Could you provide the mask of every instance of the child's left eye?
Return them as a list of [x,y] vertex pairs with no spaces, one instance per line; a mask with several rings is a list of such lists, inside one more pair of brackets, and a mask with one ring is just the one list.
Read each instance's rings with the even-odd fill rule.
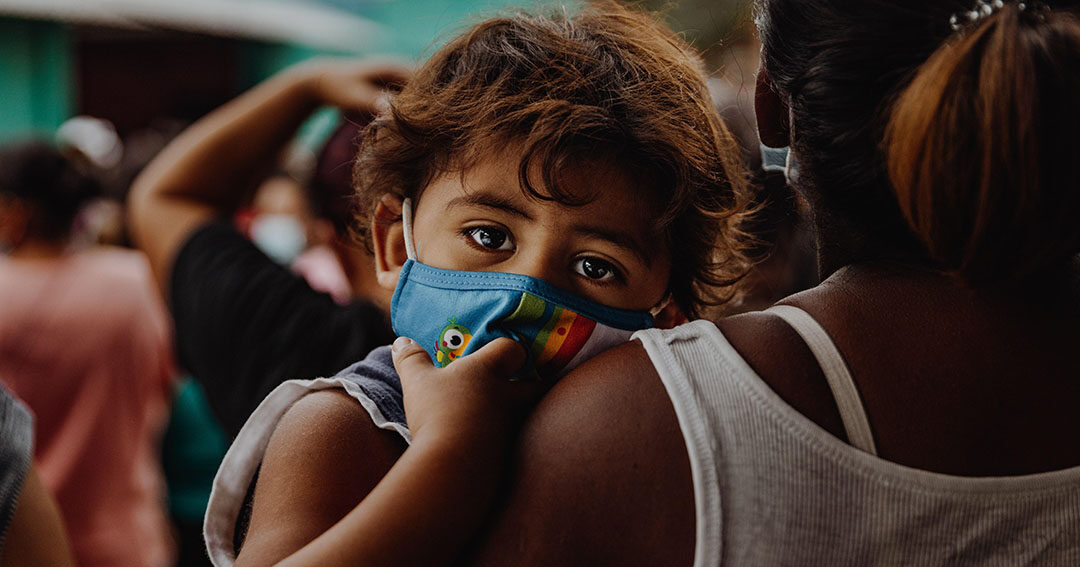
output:
[[513,241],[509,235],[504,231],[495,227],[485,226],[470,228],[465,230],[465,234],[470,238],[479,246],[486,249],[501,251],[508,251],[513,249]]
[[609,262],[596,258],[587,257],[576,260],[574,264],[574,268],[577,273],[595,281],[605,281],[616,277],[617,271],[615,267]]

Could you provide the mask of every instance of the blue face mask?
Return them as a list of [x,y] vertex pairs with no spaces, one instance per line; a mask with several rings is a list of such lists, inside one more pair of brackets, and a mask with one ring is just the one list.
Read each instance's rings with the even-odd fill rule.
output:
[[522,344],[527,352],[527,362],[515,377],[545,379],[561,376],[585,360],[613,346],[627,341],[633,332],[653,326],[653,317],[650,313],[615,309],[592,302],[566,292],[542,280],[525,275],[495,272],[477,272],[440,269],[417,262],[412,238],[410,201],[403,202],[403,227],[408,259],[401,270],[391,305],[391,318],[395,334],[409,337],[429,350],[436,366],[444,367],[499,337],[511,338]]

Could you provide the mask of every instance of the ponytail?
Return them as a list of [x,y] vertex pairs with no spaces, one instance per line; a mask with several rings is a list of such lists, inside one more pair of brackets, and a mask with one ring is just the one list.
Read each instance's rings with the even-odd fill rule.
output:
[[1010,283],[1028,278],[1080,252],[1080,21],[1075,15],[1009,3],[976,27],[938,49],[919,69],[910,86],[902,92],[893,107],[884,142],[889,175],[900,207],[914,231],[940,265],[970,284]]

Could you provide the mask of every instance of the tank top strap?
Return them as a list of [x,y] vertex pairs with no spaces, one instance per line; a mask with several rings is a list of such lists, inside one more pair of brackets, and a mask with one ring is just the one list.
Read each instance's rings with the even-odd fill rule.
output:
[[802,338],[810,349],[824,373],[837,405],[850,445],[873,455],[878,455],[869,422],[857,388],[842,356],[823,327],[808,313],[800,308],[788,305],[777,305],[765,310],[778,316],[788,323]]

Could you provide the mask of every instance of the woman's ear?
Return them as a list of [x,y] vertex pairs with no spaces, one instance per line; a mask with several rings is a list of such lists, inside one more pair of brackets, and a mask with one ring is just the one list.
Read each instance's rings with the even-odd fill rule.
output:
[[759,138],[764,145],[771,148],[782,148],[790,146],[790,113],[788,104],[777,92],[764,68],[760,68],[757,75],[755,94],[755,111],[758,128]]
[[407,258],[402,220],[402,201],[400,197],[389,193],[384,195],[376,206],[372,220],[371,233],[373,237],[376,276],[379,286],[391,290],[396,288],[399,272]]

